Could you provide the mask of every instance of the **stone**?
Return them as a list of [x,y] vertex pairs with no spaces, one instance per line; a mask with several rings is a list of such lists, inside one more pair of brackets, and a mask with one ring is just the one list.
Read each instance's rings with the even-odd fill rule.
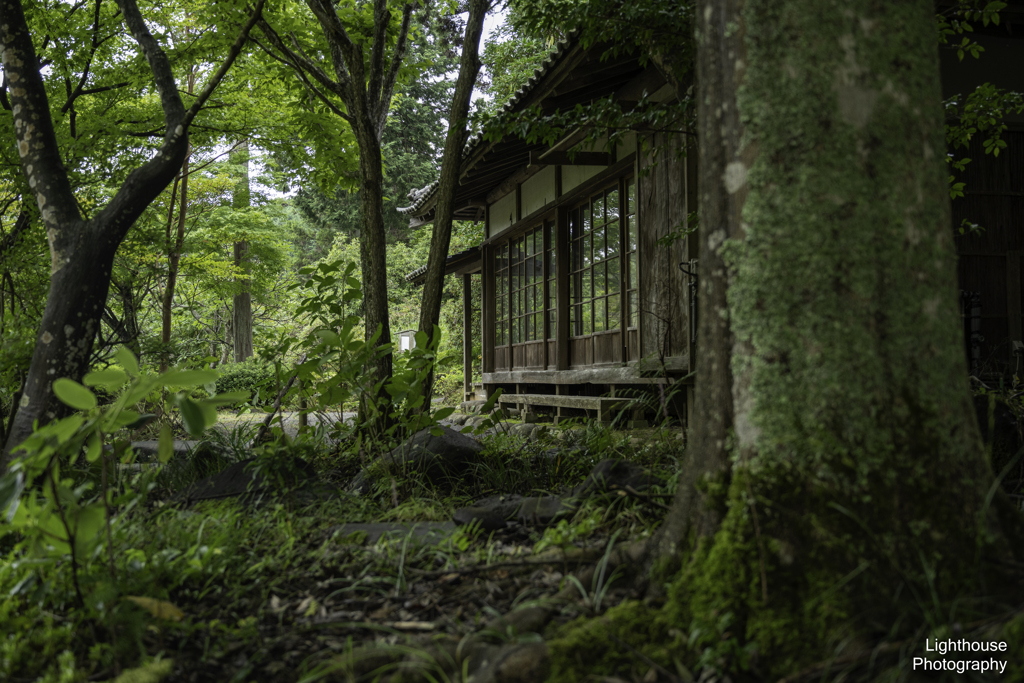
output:
[[337,489],[331,485],[318,481],[314,467],[304,460],[297,458],[278,458],[270,468],[259,469],[256,465],[257,459],[252,458],[233,463],[221,471],[197,482],[175,496],[176,501],[190,504],[204,500],[231,497],[243,497],[255,499],[267,494],[299,494],[304,499],[337,495]]
[[624,488],[628,486],[638,491],[664,483],[661,478],[647,473],[640,466],[626,461],[611,459],[607,459],[598,463],[587,478],[579,485],[573,489],[570,495],[573,498],[597,494]]
[[557,518],[573,513],[575,507],[554,496],[524,498],[519,508],[516,512],[516,520],[525,525],[545,527],[551,525]]
[[547,644],[543,642],[508,644],[490,657],[485,665],[471,677],[472,683],[536,683],[546,679],[550,671],[549,653]]
[[453,522],[458,525],[467,525],[477,521],[482,530],[488,532],[504,529],[520,508],[523,498],[518,495],[510,495],[506,496],[493,496],[477,501],[474,505],[457,510],[453,516]]
[[484,447],[474,438],[447,427],[441,427],[441,436],[434,436],[429,428],[417,432],[402,445],[381,457],[357,475],[349,485],[349,491],[364,495],[370,491],[375,470],[382,468],[397,473],[415,473],[434,484],[444,484],[444,479],[458,473],[469,461],[479,458]]
[[453,521],[459,525],[467,525],[477,521],[483,531],[497,531],[506,528],[511,519],[528,526],[547,526],[560,517],[570,513],[576,508],[555,496],[533,497],[524,497],[517,495],[494,496],[477,501],[474,505],[457,510],[453,516]]

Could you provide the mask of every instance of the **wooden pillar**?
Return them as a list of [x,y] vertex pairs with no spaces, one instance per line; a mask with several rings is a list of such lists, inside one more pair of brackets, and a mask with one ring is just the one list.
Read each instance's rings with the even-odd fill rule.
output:
[[569,366],[569,308],[571,303],[569,297],[569,285],[570,269],[569,258],[568,213],[567,209],[559,209],[556,213],[555,233],[556,237],[556,306],[557,310],[556,319],[556,347],[557,351],[556,370],[567,370]]
[[469,400],[473,382],[472,373],[473,366],[472,359],[472,309],[472,276],[468,274],[463,274],[463,337],[464,391],[464,400]]
[[482,260],[481,283],[481,316],[482,372],[486,373],[494,372],[494,348],[495,342],[494,329],[495,325],[494,308],[494,282],[493,249],[489,247],[484,247],[481,254]]

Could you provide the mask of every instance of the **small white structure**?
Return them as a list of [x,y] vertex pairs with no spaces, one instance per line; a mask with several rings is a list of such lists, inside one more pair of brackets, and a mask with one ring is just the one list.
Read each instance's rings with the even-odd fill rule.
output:
[[415,338],[416,330],[404,330],[399,333],[399,351],[404,352],[411,351],[416,345]]

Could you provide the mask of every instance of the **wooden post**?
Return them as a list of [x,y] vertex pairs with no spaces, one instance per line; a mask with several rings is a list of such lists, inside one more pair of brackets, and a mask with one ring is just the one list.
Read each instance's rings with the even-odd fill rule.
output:
[[1008,322],[1008,329],[1010,340],[1010,356],[1011,368],[1016,365],[1013,353],[1013,341],[1024,341],[1022,334],[1022,308],[1021,285],[1021,251],[1007,251],[1006,256],[1007,308]]
[[471,400],[470,393],[472,389],[472,371],[473,367],[472,358],[472,295],[471,290],[472,278],[471,274],[463,274],[463,328],[464,400]]
[[570,267],[569,260],[568,213],[566,209],[559,209],[556,213],[555,233],[556,237],[556,305],[557,309],[556,320],[556,347],[557,351],[556,370],[567,370],[569,366],[569,308],[571,303],[569,297],[569,287]]
[[495,337],[494,333],[495,319],[495,301],[494,297],[495,277],[493,262],[493,247],[484,247],[481,254],[482,262],[482,272],[481,276],[482,284],[481,340],[483,357],[482,362],[482,373],[494,372],[494,353]]

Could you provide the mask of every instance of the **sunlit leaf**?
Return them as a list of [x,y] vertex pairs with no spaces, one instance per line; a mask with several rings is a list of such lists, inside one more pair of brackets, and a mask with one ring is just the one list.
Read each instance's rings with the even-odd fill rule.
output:
[[185,616],[183,612],[173,604],[169,602],[146,597],[134,596],[126,596],[125,599],[132,602],[148,612],[157,619],[161,619],[173,621],[181,621]]
[[121,347],[114,353],[114,359],[126,370],[128,374],[134,377],[139,376],[140,372],[137,360],[135,356],[130,350],[125,347]]
[[169,425],[165,423],[161,427],[158,445],[158,461],[165,464],[170,461],[174,453],[173,438]]
[[85,375],[83,379],[83,383],[88,386],[100,386],[112,391],[117,390],[128,381],[128,376],[125,371],[115,368],[107,368],[107,369],[91,372]]
[[89,410],[97,406],[97,400],[94,394],[87,388],[79,383],[67,378],[59,378],[53,382],[53,390],[58,399],[59,399],[67,405],[78,410]]

